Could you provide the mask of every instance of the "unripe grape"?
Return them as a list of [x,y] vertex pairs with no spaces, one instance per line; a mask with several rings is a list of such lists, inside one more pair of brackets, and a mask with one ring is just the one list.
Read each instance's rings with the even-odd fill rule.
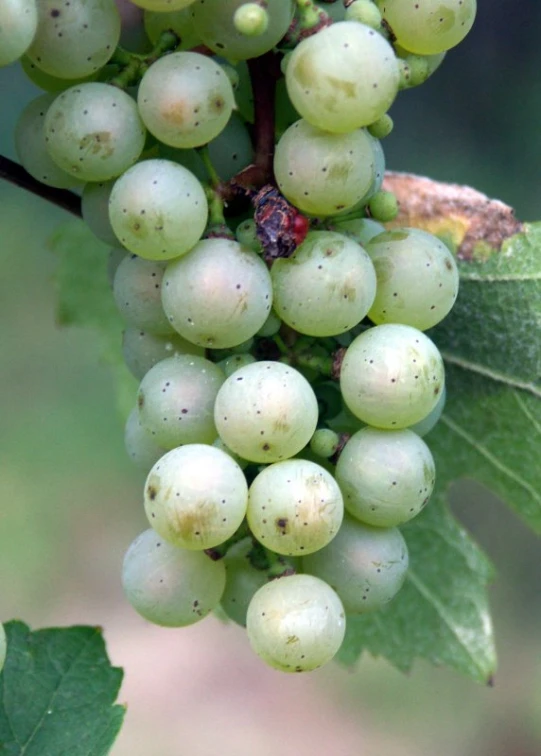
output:
[[239,6],[235,12],[233,18],[233,22],[236,29],[239,33],[248,36],[259,36],[263,34],[267,31],[269,23],[269,14],[265,8],[255,2],[250,2]]
[[148,429],[144,427],[140,420],[139,413],[136,406],[130,414],[125,426],[124,439],[125,448],[128,455],[135,465],[147,474],[154,464],[166,453],[167,449],[159,445]]
[[380,190],[373,195],[369,201],[368,206],[372,217],[377,221],[384,223],[392,220],[398,215],[398,202],[396,196],[391,192]]
[[248,606],[257,590],[268,582],[268,577],[266,572],[252,566],[246,557],[232,558],[226,557],[224,561],[226,569],[226,586],[221,601],[221,605],[228,617],[245,628]]
[[334,431],[328,428],[323,428],[316,430],[310,442],[310,447],[314,454],[320,457],[327,458],[331,457],[336,451],[339,445],[340,439],[339,435]]

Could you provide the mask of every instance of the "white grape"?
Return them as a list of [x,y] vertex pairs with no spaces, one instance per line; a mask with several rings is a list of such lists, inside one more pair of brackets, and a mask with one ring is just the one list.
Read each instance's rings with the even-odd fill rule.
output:
[[21,58],[29,47],[36,33],[38,20],[38,13],[36,0],[3,0],[0,4],[0,66],[6,66]]
[[27,52],[28,58],[39,68],[45,72],[62,79],[75,79],[88,76],[104,66],[112,55],[119,41],[121,28],[120,15],[114,0],[72,0],[59,4],[57,0],[38,0],[37,6],[39,15],[37,32]]
[[434,343],[421,331],[405,325],[385,324],[370,329],[357,336],[347,349],[341,366],[340,385],[344,401],[354,415],[367,424],[384,429],[400,429],[416,423],[428,415],[437,403],[444,386],[444,369],[442,357]]
[[317,216],[333,215],[353,207],[363,198],[373,183],[375,174],[373,149],[369,135],[363,129],[344,134],[328,133],[304,120],[299,120],[286,130],[277,144],[274,162],[274,169],[279,189],[290,202],[304,212]]
[[344,608],[336,593],[323,581],[310,575],[291,575],[274,580],[261,587],[254,595],[249,605],[247,615],[247,631],[252,650],[270,666],[285,672],[300,672],[313,670],[329,662],[339,650],[345,635],[346,622]]
[[243,471],[229,454],[215,447],[202,444],[189,444],[170,451],[155,464],[149,473],[145,485],[145,510],[151,527],[169,542],[179,547],[196,550],[208,549],[225,542],[238,528],[246,515],[248,488]]
[[246,557],[230,558],[228,554],[224,561],[226,569],[226,586],[221,601],[221,605],[228,617],[245,628],[247,612],[249,604],[257,590],[268,582],[268,577],[265,571],[252,566]]
[[168,55],[154,62],[144,75],[138,90],[138,107],[142,118],[149,131],[162,142],[173,147],[190,148],[206,144],[219,135],[228,122],[235,104],[233,89],[229,80],[222,68],[213,60],[201,54],[184,51]]
[[126,451],[129,457],[137,467],[147,473],[154,464],[166,453],[167,449],[159,445],[149,431],[141,423],[137,407],[135,407],[129,415],[125,426],[124,437],[124,442]]
[[300,458],[272,464],[258,474],[250,486],[247,519],[253,535],[267,548],[277,553],[290,556],[298,556],[322,549],[336,535],[343,519],[344,507],[342,495],[337,483],[329,472],[316,463]]
[[150,622],[167,627],[178,627],[191,625],[201,620],[218,606],[225,586],[225,567],[222,561],[212,561],[204,552],[189,551],[172,546],[150,529],[138,536],[130,546],[124,558],[122,573],[122,584],[127,599],[136,611]]
[[135,255],[128,255],[119,265],[114,278],[113,293],[116,305],[124,321],[133,327],[144,329],[157,334],[167,334],[175,332],[163,311],[161,299],[162,282],[166,264],[154,261],[145,260]]
[[171,325],[181,336],[198,345],[213,348],[225,348],[239,345],[255,334],[266,321],[272,305],[272,288],[271,277],[265,264],[256,254],[232,240],[224,238],[210,238],[200,242],[187,254],[168,265],[163,279],[162,296],[163,307]]
[[141,422],[151,432],[158,443],[166,448],[171,449],[182,444],[197,443],[212,443],[218,435],[213,416],[213,409],[216,395],[225,378],[223,372],[213,363],[201,357],[193,355],[177,355],[163,360],[152,367],[144,377],[139,388],[137,400]]
[[68,173],[85,181],[104,181],[118,176],[138,159],[144,146],[146,132],[138,113],[135,101],[126,93],[113,86],[96,81],[77,85],[59,94],[47,111],[44,124],[45,138],[49,153],[58,166]]
[[231,449],[242,457],[255,462],[270,463],[286,459],[295,455],[308,443],[316,428],[318,417],[318,403],[312,388],[306,379],[294,368],[278,362],[260,361],[241,368],[228,378],[218,392],[215,404],[215,421],[220,437]]
[[120,242],[132,252],[146,259],[167,260],[184,255],[200,240],[207,222],[208,205],[204,190],[197,178],[187,169],[168,160],[145,160],[132,167],[118,179],[112,191],[109,203],[109,215],[112,227]]
[[399,69],[392,47],[380,34],[367,26],[356,22],[338,22],[303,40],[294,50],[288,63],[286,74],[287,89],[292,103],[301,116],[315,126],[336,133],[347,133],[374,122],[388,110],[397,94],[399,81]]
[[393,599],[403,585],[408,570],[409,560],[407,545],[398,528],[375,528],[361,523],[353,518],[346,516],[340,530],[335,538],[322,550],[303,558],[303,568],[307,573],[317,576],[333,587],[343,603],[346,613],[358,614],[377,610]]
[[340,454],[335,471],[336,479],[344,496],[344,504],[349,513],[365,524],[386,528],[400,525],[415,517],[428,502],[435,484],[435,467],[433,457],[426,443],[415,433],[408,429],[393,431],[366,427],[354,434],[346,444]]
[[456,300],[459,286],[459,276],[455,259],[445,244],[436,237],[423,230],[411,228],[397,228],[373,238],[367,245],[366,249],[374,265],[378,281],[375,300],[368,314],[371,320],[377,324],[386,323],[402,323],[424,331],[436,325],[450,312]]
[[95,236],[105,243],[111,246],[116,246],[118,242],[117,238],[112,228],[109,217],[108,206],[110,197],[115,181],[111,180],[106,182],[90,182],[85,185],[81,199],[81,208],[83,220]]
[[271,271],[274,294],[274,308],[277,314],[285,323],[301,333],[313,336],[332,336],[349,330],[356,325],[367,315],[376,295],[376,276],[372,262],[363,248],[352,239],[332,231],[311,231],[290,257],[275,259]]

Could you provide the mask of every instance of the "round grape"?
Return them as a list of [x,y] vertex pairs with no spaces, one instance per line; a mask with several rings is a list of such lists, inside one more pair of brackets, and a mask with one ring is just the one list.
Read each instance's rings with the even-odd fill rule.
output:
[[449,313],[456,300],[459,284],[459,276],[455,259],[445,244],[436,237],[426,231],[410,228],[403,228],[385,232],[371,240],[366,248],[375,267],[377,278],[376,298],[368,314],[374,323],[403,323],[424,331],[436,325]]
[[162,142],[173,147],[190,148],[208,143],[224,129],[235,105],[233,90],[227,75],[215,61],[201,54],[186,51],[167,55],[153,63],[144,75],[138,90],[138,107],[142,118],[149,131]]
[[187,7],[180,10],[169,12],[145,10],[143,19],[145,32],[153,45],[157,43],[162,33],[169,30],[178,35],[180,42],[175,51],[188,50],[200,44],[200,39],[194,28],[192,16],[190,7]]
[[364,197],[373,182],[375,174],[374,157],[370,138],[363,129],[344,134],[334,134],[322,130],[303,120],[299,120],[286,130],[277,145],[274,162],[274,169],[279,189],[290,202],[304,212],[317,216],[332,215],[353,207]]
[[352,518],[346,516],[337,536],[322,550],[303,558],[303,568],[306,572],[323,580],[333,588],[341,599],[346,612],[356,614],[377,610],[393,599],[403,585],[407,572],[409,562],[407,545],[398,528],[376,528],[363,524]]
[[104,181],[118,176],[138,159],[144,147],[146,133],[133,98],[116,87],[96,81],[77,85],[59,94],[47,111],[44,126],[45,138],[49,153],[58,166],[68,173],[85,181]]
[[233,18],[233,22],[236,30],[241,34],[248,36],[259,36],[267,31],[269,23],[269,14],[265,8],[255,2],[241,4],[235,12]]
[[125,426],[124,439],[125,448],[128,455],[135,465],[147,474],[152,467],[167,451],[164,447],[160,446],[155,440],[151,433],[141,423],[137,407],[135,407],[130,414]]
[[204,190],[197,178],[186,168],[166,160],[146,160],[132,167],[117,180],[111,194],[109,205],[109,216],[113,230],[122,244],[132,252],[146,259],[167,260],[184,255],[200,240],[207,222],[208,205]]
[[314,392],[307,380],[294,368],[278,362],[260,361],[241,368],[226,380],[217,395],[215,405],[215,421],[220,437],[231,449],[242,457],[251,461],[265,463],[277,462],[293,456],[308,444],[316,428],[318,417],[318,405]]
[[300,672],[313,670],[324,665],[333,658],[341,646],[345,633],[346,621],[342,603],[334,591],[323,581],[310,575],[292,575],[274,580],[261,587],[254,595],[249,605],[247,615],[247,631],[252,650],[270,666],[285,672]]
[[338,22],[303,40],[292,53],[286,72],[286,84],[291,101],[302,117],[317,127],[335,133],[347,133],[374,122],[388,110],[397,94],[399,81],[398,65],[392,47],[380,34],[363,24],[350,22]]
[[213,417],[213,407],[218,390],[226,378],[223,373],[213,362],[194,355],[177,355],[163,360],[152,367],[144,377],[139,388],[137,400],[141,422],[153,435],[157,443],[169,449],[183,444],[198,443],[212,443],[218,435]]
[[417,515],[429,501],[435,482],[435,467],[433,457],[426,443],[415,433],[408,429],[393,431],[366,427],[354,434],[345,445],[337,462],[335,475],[344,497],[344,504],[349,513],[365,524],[387,528],[403,524]]
[[247,516],[249,526],[254,536],[266,547],[277,553],[290,556],[298,556],[316,551],[326,545],[337,533],[343,518],[344,506],[341,492],[333,476],[317,463],[301,459],[294,459],[270,465],[259,473],[250,486]]
[[136,538],[125,555],[122,572],[122,584],[127,600],[140,615],[155,624],[167,627],[179,627],[194,624],[202,619],[218,606],[225,587],[225,567],[222,561],[212,561],[204,552],[189,551],[172,546],[157,535],[153,530],[149,529]]
[[425,334],[410,326],[395,324],[385,324],[370,329],[357,336],[346,351],[341,367],[340,384],[344,400],[354,415],[367,424],[384,429],[401,429],[418,422],[429,414],[437,403],[444,386],[444,370],[442,358],[436,346]]
[[268,578],[266,572],[252,566],[246,557],[240,558],[230,558],[226,557],[224,561],[226,569],[226,586],[221,601],[221,605],[228,617],[241,626],[246,627],[246,617],[249,604],[257,590],[268,582]]
[[18,60],[26,51],[32,42],[37,30],[38,14],[36,0],[2,0],[0,7],[0,66],[6,66]]
[[290,257],[275,259],[271,271],[271,275],[274,292],[274,308],[278,316],[288,325],[301,333],[313,336],[332,336],[349,330],[356,325],[367,315],[376,295],[376,276],[371,260],[363,248],[352,239],[332,231],[312,231]]
[[181,336],[198,345],[211,348],[228,348],[241,344],[255,334],[266,321],[272,305],[272,281],[266,265],[256,254],[232,240],[223,238],[211,238],[199,242],[187,255],[168,264],[163,280],[162,297],[163,307],[171,325]]
[[90,182],[85,185],[82,195],[81,202],[82,217],[86,224],[95,236],[105,243],[111,246],[117,245],[118,241],[110,223],[108,207],[110,197],[115,181],[111,180],[106,182]]
[[123,333],[122,346],[122,351],[125,363],[136,379],[141,380],[150,369],[160,361],[172,356],[190,354],[204,357],[205,350],[187,341],[177,334],[161,334],[151,333],[136,327],[127,327]]
[[179,547],[194,550],[208,549],[224,542],[237,530],[246,515],[248,488],[243,471],[230,455],[215,447],[202,444],[189,444],[172,450],[161,458],[150,471],[145,484],[145,511],[152,528],[169,542]]
[[162,281],[165,269],[165,264],[160,262],[145,260],[135,255],[128,255],[119,265],[114,278],[113,293],[116,305],[124,321],[133,327],[147,330],[157,334],[167,334],[175,332],[163,311],[161,300]]

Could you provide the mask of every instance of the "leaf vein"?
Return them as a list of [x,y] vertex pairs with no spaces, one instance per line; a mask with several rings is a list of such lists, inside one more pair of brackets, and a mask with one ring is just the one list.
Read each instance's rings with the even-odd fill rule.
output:
[[513,392],[513,395],[524,414],[527,418],[532,424],[536,431],[541,435],[541,425],[532,414],[526,406],[524,402],[521,398],[518,392]]
[[444,360],[465,370],[469,370],[495,381],[500,382],[512,387],[526,391],[541,399],[541,388],[535,384],[521,381],[490,369],[472,361],[454,356],[448,353],[442,351],[441,353]]

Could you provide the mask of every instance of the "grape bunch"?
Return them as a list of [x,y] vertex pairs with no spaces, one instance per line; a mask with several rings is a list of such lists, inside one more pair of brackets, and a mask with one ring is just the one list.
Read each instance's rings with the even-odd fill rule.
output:
[[113,298],[125,323],[121,346],[127,367],[141,383],[125,428],[126,452],[145,474],[144,507],[149,527],[133,541],[124,558],[122,581],[127,599],[145,619],[168,628],[191,625],[214,611],[245,627],[253,650],[272,667],[288,672],[310,671],[333,659],[343,643],[348,616],[380,610],[399,592],[408,571],[408,550],[400,528],[428,505],[435,483],[435,464],[424,437],[436,423],[446,402],[443,358],[426,332],[448,315],[459,293],[456,259],[443,241],[423,230],[396,225],[397,199],[383,188],[385,158],[381,141],[394,127],[388,111],[399,91],[423,83],[472,27],[476,0],[349,0],[317,4],[308,0],[136,0],[130,29],[112,0],[0,0],[0,64],[16,62],[43,92],[21,114],[14,135],[20,162],[37,182],[81,194],[83,219],[95,236],[112,247],[109,264]]

